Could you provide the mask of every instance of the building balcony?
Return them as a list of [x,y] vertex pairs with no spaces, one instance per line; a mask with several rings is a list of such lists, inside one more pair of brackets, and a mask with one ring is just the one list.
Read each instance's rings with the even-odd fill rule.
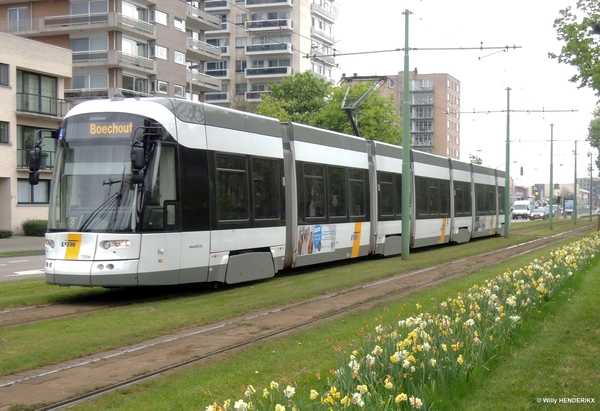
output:
[[290,55],[293,53],[293,48],[291,43],[278,43],[274,44],[270,44],[252,45],[246,46],[246,56],[267,55],[283,55],[281,54]]
[[335,42],[335,37],[333,34],[325,32],[324,30],[319,29],[315,27],[311,27],[311,36],[315,37],[326,43],[333,45]]
[[220,60],[222,53],[222,49],[218,47],[209,44],[192,38],[188,38],[187,53],[185,53],[194,60],[201,61],[205,61]]
[[246,8],[253,10],[261,8],[280,7],[286,5],[293,8],[293,0],[246,0]]
[[221,79],[211,75],[204,73],[197,72],[191,71],[188,79],[191,80],[192,85],[194,90],[204,92],[219,92],[221,89]]
[[311,3],[311,12],[314,14],[331,23],[335,23],[335,15],[333,12],[326,9],[322,7],[315,3]]
[[253,32],[262,31],[285,30],[292,30],[292,23],[290,19],[276,19],[272,20],[266,20],[250,21],[246,21],[245,28],[249,31]]
[[251,102],[259,102],[262,100],[262,96],[270,94],[270,91],[250,91],[245,93],[245,97],[246,101]]
[[221,22],[220,18],[204,11],[196,7],[192,3],[181,0],[187,3],[187,10],[186,27],[199,31],[206,31],[219,30],[221,27]]
[[215,11],[227,11],[231,10],[232,7],[229,1],[221,0],[206,0],[204,3],[204,9],[208,11],[214,12]]
[[258,68],[246,68],[246,78],[269,78],[276,77],[278,78],[294,74],[292,67],[287,66],[285,67],[280,67]]
[[230,102],[229,93],[227,92],[206,92],[204,95],[204,102],[208,103],[217,104],[223,104],[228,103]]
[[63,118],[73,105],[72,101],[51,97],[43,96],[38,94],[22,93],[16,93],[16,112],[21,115],[48,116],[54,118]]
[[[45,170],[51,171],[54,167],[54,163],[55,151],[45,150],[41,150],[40,167],[41,172]],[[29,164],[30,152],[32,148],[21,148],[17,150],[17,169],[29,169]]]
[[128,54],[118,50],[108,50],[106,51],[97,51],[73,52],[73,67],[121,67],[136,71],[145,75],[152,74],[156,74],[154,59]]
[[119,13],[111,12],[107,13],[101,13],[77,15],[49,16],[37,19],[14,22],[10,22],[4,21],[0,22],[0,31],[22,36],[35,37],[62,34],[72,34],[101,29],[104,30],[113,29],[118,31],[130,33],[142,36],[149,39],[154,39],[156,38],[153,24],[126,16]]

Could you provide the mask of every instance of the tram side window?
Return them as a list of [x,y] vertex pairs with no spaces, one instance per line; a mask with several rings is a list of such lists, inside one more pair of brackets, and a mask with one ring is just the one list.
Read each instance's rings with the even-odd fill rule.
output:
[[346,182],[345,169],[336,167],[328,167],[328,190],[329,200],[328,204],[330,217],[339,217],[346,216]]
[[216,155],[217,177],[217,184],[218,218],[220,221],[243,220],[248,220],[248,206],[247,165],[246,158],[240,157],[221,155]]
[[379,177],[379,197],[380,215],[392,217],[394,214],[394,181],[392,173],[388,173],[380,172]]
[[450,209],[449,198],[449,180],[437,180],[438,185],[439,205],[439,215],[444,216],[449,216]]
[[496,210],[496,202],[495,187],[493,186],[486,186],[487,196],[487,212],[490,214],[495,214]]
[[316,165],[304,164],[304,198],[305,216],[309,218],[312,217],[324,217],[324,167],[320,165]]
[[476,184],[476,209],[478,214],[486,215],[487,214],[494,214],[496,210],[495,187],[493,186],[481,184]]
[[449,189],[449,181],[424,177],[416,177],[417,203],[417,213],[420,218],[426,218],[445,217],[449,216],[449,200],[450,196]]
[[280,180],[279,169],[277,160],[252,158],[252,186],[254,202],[254,219],[274,219],[281,217],[280,184]]
[[366,212],[365,180],[365,174],[364,170],[349,170],[349,194],[350,216],[364,216]]
[[504,213],[504,202],[505,188],[503,187],[498,187],[499,199],[499,213],[502,214]]
[[458,216],[471,215],[471,196],[470,183],[466,182],[461,182],[459,181],[454,183],[455,185],[455,215]]

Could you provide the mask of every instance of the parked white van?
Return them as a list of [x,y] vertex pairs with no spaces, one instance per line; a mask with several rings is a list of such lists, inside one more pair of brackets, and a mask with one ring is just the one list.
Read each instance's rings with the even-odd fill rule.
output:
[[530,214],[533,209],[533,205],[530,201],[526,200],[519,200],[514,202],[512,210],[512,219],[522,218],[525,219],[530,219]]

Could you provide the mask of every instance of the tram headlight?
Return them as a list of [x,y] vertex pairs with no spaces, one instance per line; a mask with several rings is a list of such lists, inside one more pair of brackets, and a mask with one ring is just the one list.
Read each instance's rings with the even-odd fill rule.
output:
[[55,244],[54,241],[55,240],[47,239],[45,241],[45,246],[51,249],[53,249]]
[[131,241],[129,240],[108,240],[103,242],[103,246],[105,250],[107,250],[111,248],[127,248],[131,245]]

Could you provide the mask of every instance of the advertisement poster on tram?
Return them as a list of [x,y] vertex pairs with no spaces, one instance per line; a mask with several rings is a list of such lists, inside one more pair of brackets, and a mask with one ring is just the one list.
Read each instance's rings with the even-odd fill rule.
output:
[[298,227],[298,255],[305,255],[331,252],[335,251],[336,235],[336,229],[335,225],[313,225],[307,226]]

